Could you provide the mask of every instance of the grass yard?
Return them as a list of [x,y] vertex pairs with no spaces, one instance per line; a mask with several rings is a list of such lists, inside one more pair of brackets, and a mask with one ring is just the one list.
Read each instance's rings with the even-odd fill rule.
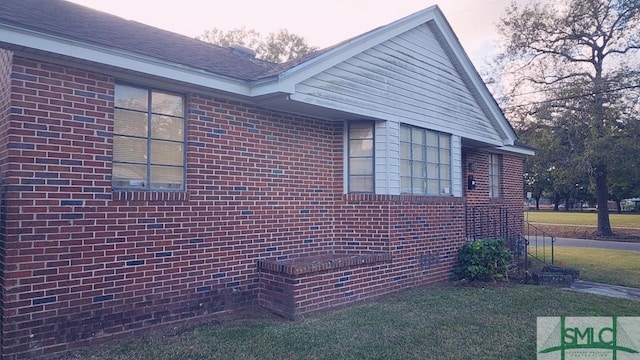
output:
[[[580,270],[580,279],[585,280],[640,288],[640,252],[592,248],[585,248],[554,246],[556,265],[576,268]],[[550,249],[547,249],[548,254],[547,259],[550,259]]]
[[567,291],[555,288],[528,285],[479,287],[443,285],[423,288],[360,305],[319,315],[295,322],[287,322],[263,312],[249,312],[201,326],[154,334],[141,338],[131,338],[114,345],[94,347],[85,351],[73,351],[60,359],[341,359],[536,359],[536,316],[640,316],[640,307],[638,302]]
[[[525,219],[533,223],[558,224],[596,226],[597,222],[597,214],[594,212],[567,212],[561,211],[557,212],[547,211],[530,211],[525,213]],[[640,228],[640,214],[636,213],[630,214],[624,213],[626,214],[609,213],[612,228]]]

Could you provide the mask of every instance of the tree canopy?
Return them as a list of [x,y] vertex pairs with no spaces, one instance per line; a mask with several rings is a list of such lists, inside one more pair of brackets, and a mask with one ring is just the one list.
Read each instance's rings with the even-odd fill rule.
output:
[[[638,91],[640,84],[638,56],[640,48],[640,0],[569,0],[550,3],[536,0],[524,6],[513,3],[499,22],[498,29],[503,38],[504,50],[499,59],[504,66],[503,76],[508,84],[509,106],[527,108],[522,121],[537,123],[533,128],[551,138],[546,144],[557,148],[550,152],[555,156],[549,171],[555,168],[557,174],[588,173],[593,182],[598,206],[598,234],[612,235],[608,214],[609,188],[613,175],[631,164],[624,160],[629,154],[637,160],[640,156],[638,142],[632,142],[633,129],[637,129],[640,118],[638,103],[631,100],[630,94]],[[520,125],[525,128],[531,125]]]
[[253,49],[256,53],[256,57],[263,60],[275,63],[281,63],[296,59],[318,49],[307,44],[304,38],[289,32],[285,29],[281,29],[276,33],[271,33],[265,36],[253,29],[248,29],[245,27],[241,27],[230,30],[226,32],[222,30],[215,28],[206,31],[201,35],[196,37],[197,39],[221,46],[228,47],[233,44],[241,45]]

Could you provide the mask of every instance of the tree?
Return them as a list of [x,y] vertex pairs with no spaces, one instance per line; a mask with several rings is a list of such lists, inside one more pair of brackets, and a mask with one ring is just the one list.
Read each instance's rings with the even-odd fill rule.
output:
[[640,0],[568,0],[564,2],[544,3],[537,1],[521,7],[514,2],[499,21],[498,30],[504,40],[505,48],[501,58],[511,86],[510,94],[513,100],[519,95],[527,94],[529,100],[537,98],[538,103],[547,103],[555,118],[566,125],[562,134],[570,146],[572,166],[587,170],[594,180],[598,209],[597,234],[612,235],[608,212],[608,187],[609,165],[611,158],[615,156],[621,139],[629,135],[626,130],[627,124],[621,123],[618,110],[630,106],[622,101],[619,93],[639,87],[638,72],[630,70],[627,64],[635,60],[640,48]]
[[517,125],[516,130],[520,138],[527,144],[536,149],[536,156],[529,157],[525,158],[524,171],[525,191],[530,192],[532,197],[536,202],[536,210],[539,210],[539,206],[540,198],[544,195],[552,192],[554,182],[552,172],[555,167],[557,159],[556,154],[558,147],[553,144],[555,138],[553,135],[553,128],[541,123],[526,121],[521,121],[515,124]]
[[263,60],[275,63],[281,63],[296,59],[318,49],[308,45],[303,37],[290,33],[285,28],[276,33],[270,33],[265,37],[255,30],[243,27],[233,29],[227,32],[215,28],[206,31],[201,35],[196,37],[197,39],[224,47],[228,47],[233,44],[241,45],[253,49],[256,53],[256,57]]

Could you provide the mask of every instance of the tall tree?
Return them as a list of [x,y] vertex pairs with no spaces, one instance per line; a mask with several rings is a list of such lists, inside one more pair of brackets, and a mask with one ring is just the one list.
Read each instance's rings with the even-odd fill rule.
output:
[[315,47],[308,45],[303,37],[291,33],[284,29],[279,30],[277,33],[271,33],[266,36],[262,35],[254,29],[248,29],[245,27],[240,27],[225,32],[219,29],[215,28],[206,31],[201,35],[196,37],[197,39],[221,46],[228,47],[233,44],[241,45],[253,49],[256,53],[256,57],[263,60],[275,63],[281,63],[299,58],[318,49]]
[[[535,1],[522,7],[514,2],[499,21],[498,30],[504,39],[505,49],[502,60],[509,63],[509,69],[512,99],[527,92],[529,101],[536,98],[541,102],[547,101],[555,108],[557,117],[574,126],[564,133],[573,147],[575,164],[587,169],[594,179],[598,209],[598,221],[597,232],[601,235],[612,235],[608,211],[608,189],[609,161],[615,155],[619,137],[625,136],[624,127],[611,109],[619,98],[612,95],[638,86],[638,73],[626,66],[628,62],[636,61],[640,47],[640,0],[569,0],[550,3]],[[614,106],[624,106],[621,101]]]

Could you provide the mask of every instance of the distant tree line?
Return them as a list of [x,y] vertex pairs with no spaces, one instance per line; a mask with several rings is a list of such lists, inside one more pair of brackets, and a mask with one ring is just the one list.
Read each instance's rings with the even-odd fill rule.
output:
[[317,50],[317,48],[309,45],[303,37],[291,33],[284,28],[275,33],[270,33],[265,36],[253,29],[248,29],[245,27],[241,27],[226,31],[215,28],[206,31],[201,35],[196,37],[197,39],[224,47],[228,47],[233,44],[241,45],[256,51],[256,58],[274,63],[282,63],[299,58],[313,51]]

